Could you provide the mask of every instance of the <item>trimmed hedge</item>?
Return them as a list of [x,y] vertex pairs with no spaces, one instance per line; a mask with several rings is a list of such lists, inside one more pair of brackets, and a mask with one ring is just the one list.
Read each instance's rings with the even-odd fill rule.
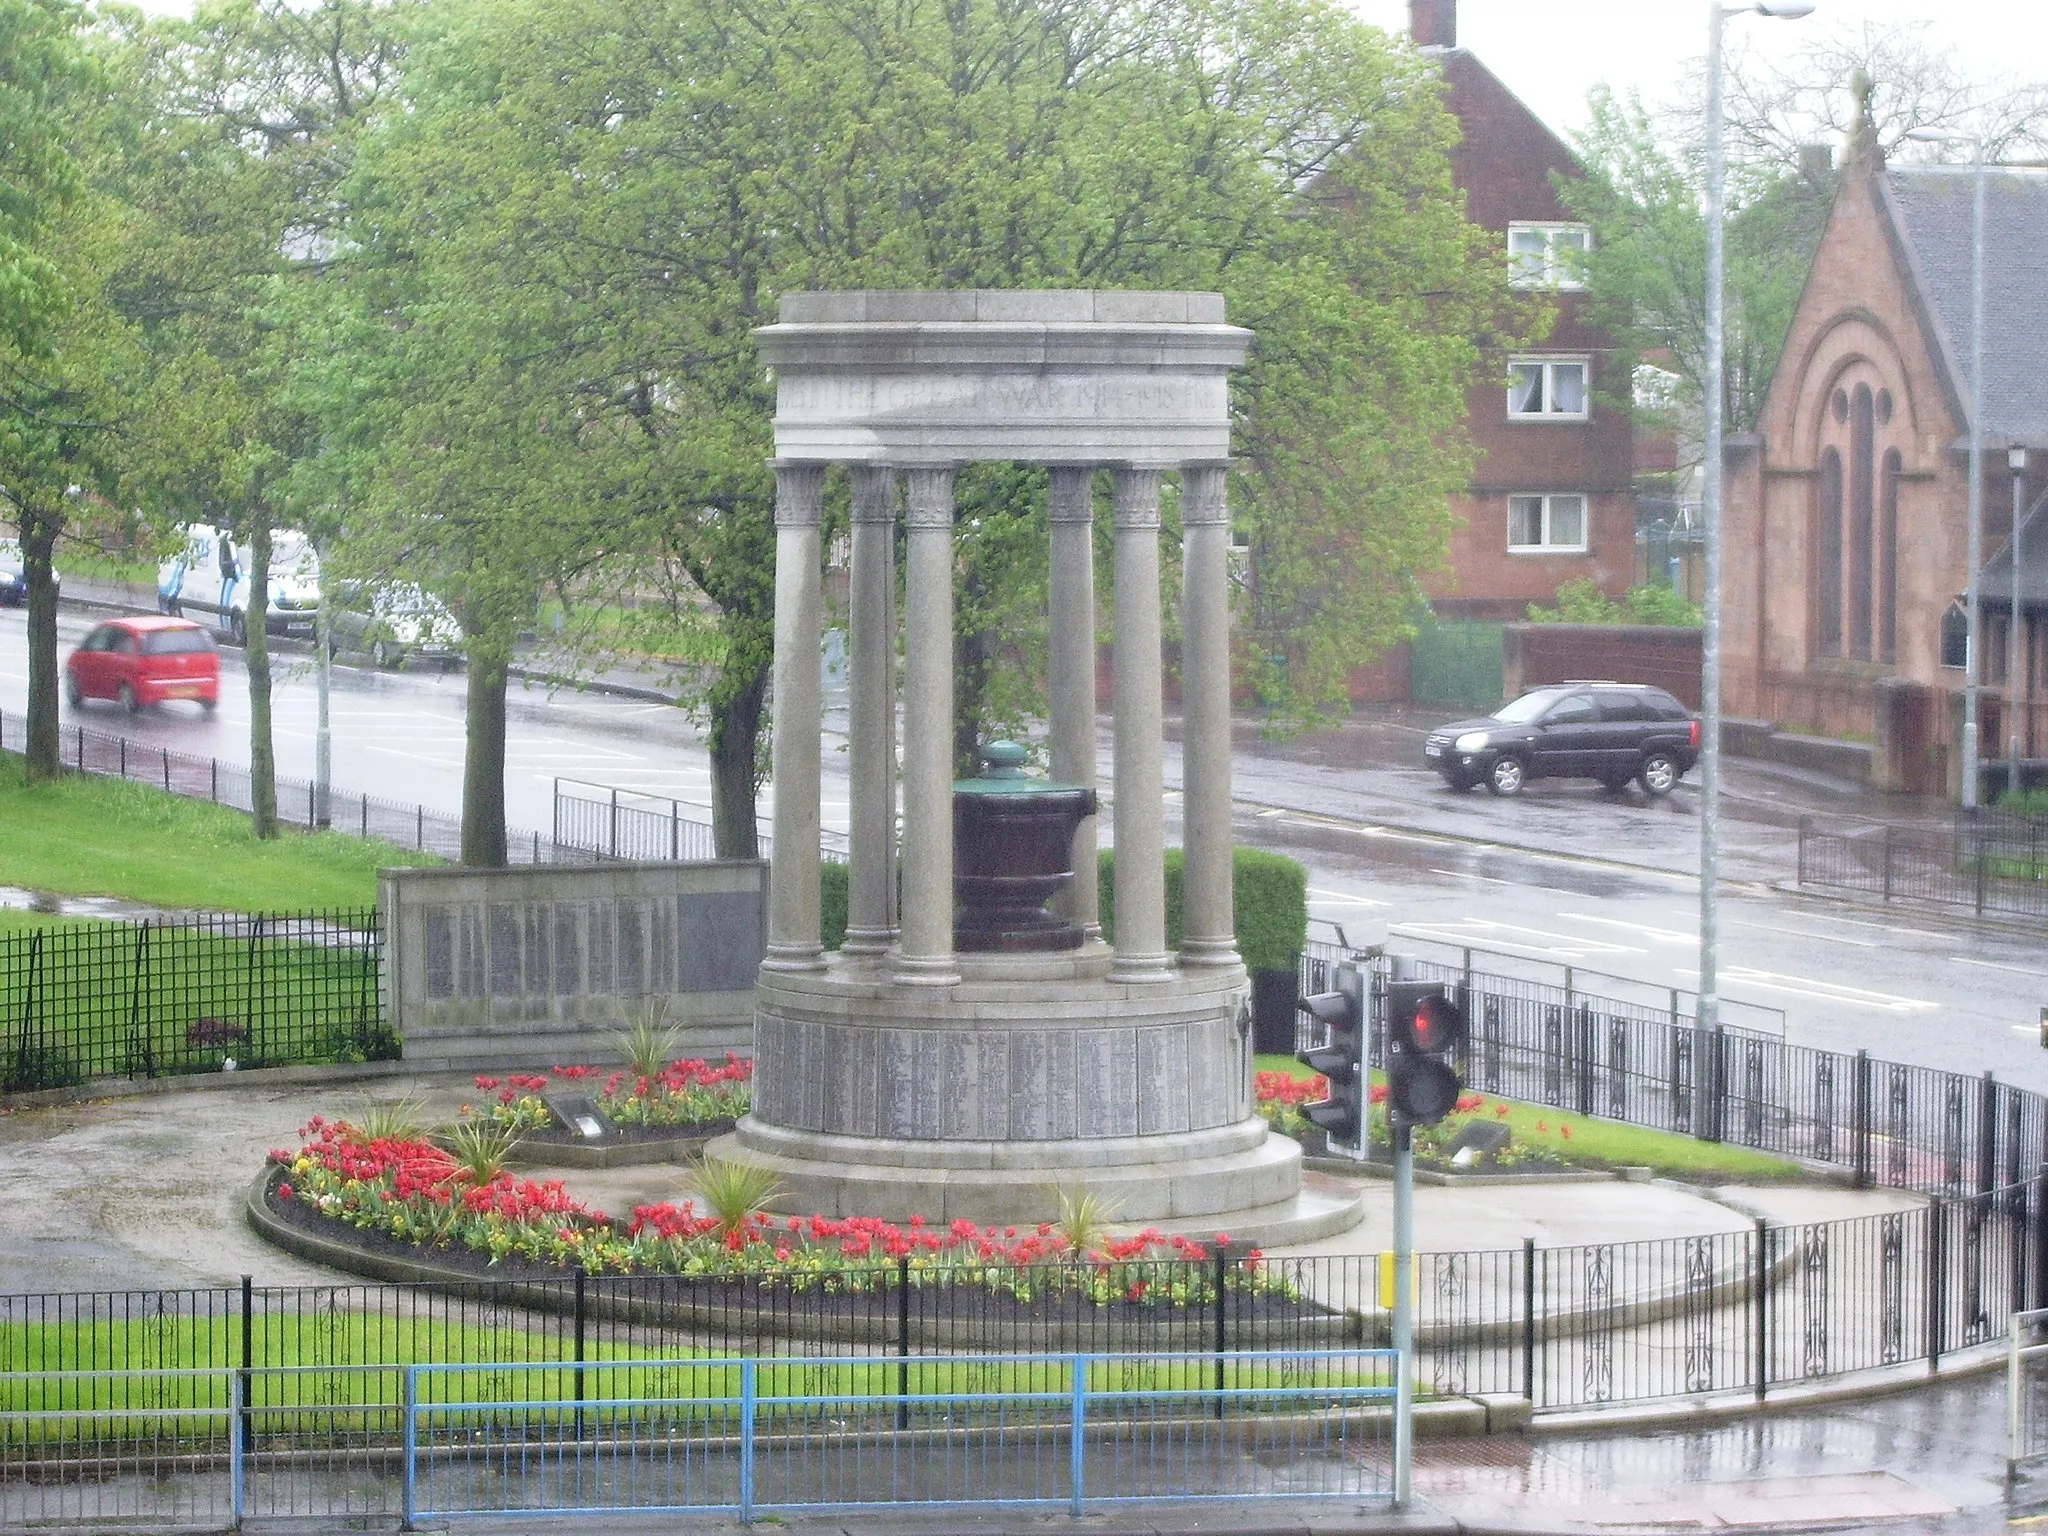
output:
[[[1287,856],[1237,845],[1234,849],[1233,895],[1238,946],[1248,971],[1292,971],[1306,945],[1308,928],[1306,867]],[[1184,933],[1183,895],[1184,851],[1176,847],[1166,852],[1167,947],[1177,948]],[[1114,849],[1104,849],[1100,855],[1100,914],[1105,939],[1114,939]]]
[[[1294,969],[1307,941],[1307,871],[1299,862],[1280,854],[1241,846],[1234,848],[1234,903],[1238,945],[1248,971],[1285,971]],[[847,923],[849,869],[845,863],[827,860],[821,866],[822,941],[828,951],[842,946]],[[1167,941],[1170,949],[1178,946],[1184,932],[1183,900],[1184,858],[1181,848],[1168,849],[1165,862],[1167,893]],[[1100,913],[1105,939],[1114,936],[1114,849],[1104,849],[1100,855]]]

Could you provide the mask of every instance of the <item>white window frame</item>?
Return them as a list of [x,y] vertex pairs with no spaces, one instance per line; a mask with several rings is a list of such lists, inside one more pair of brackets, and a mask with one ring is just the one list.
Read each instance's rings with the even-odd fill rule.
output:
[[[1509,357],[1510,383],[1506,393],[1508,420],[1518,422],[1586,422],[1590,415],[1590,385],[1591,359],[1589,355],[1529,355]],[[1542,369],[1541,396],[1543,406],[1534,411],[1516,411],[1514,404],[1516,391],[1513,376],[1515,368],[1533,367]],[[1555,397],[1554,370],[1575,367],[1580,371],[1580,408],[1574,412],[1546,408]]]
[[[1508,226],[1508,256],[1510,285],[1519,288],[1582,292],[1587,286],[1583,273],[1559,260],[1558,235],[1569,233],[1581,237],[1582,243],[1574,251],[1580,259],[1593,248],[1591,226],[1582,223],[1513,221]],[[1543,236],[1543,257],[1541,271],[1525,270],[1515,248],[1516,236],[1534,233]]]
[[[1583,493],[1513,493],[1507,499],[1507,549],[1510,554],[1529,555],[1582,554],[1589,552],[1590,498]],[[1540,502],[1540,543],[1516,543],[1515,538],[1515,519],[1517,502]],[[1574,543],[1557,542],[1554,535],[1555,514],[1564,502],[1576,502],[1579,516],[1579,540]]]

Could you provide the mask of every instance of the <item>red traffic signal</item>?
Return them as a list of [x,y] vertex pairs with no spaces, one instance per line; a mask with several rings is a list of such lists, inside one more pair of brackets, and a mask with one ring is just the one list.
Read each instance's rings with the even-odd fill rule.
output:
[[1412,1125],[1435,1123],[1451,1111],[1463,1088],[1451,1059],[1463,1046],[1467,1031],[1463,1011],[1438,982],[1393,981],[1388,984],[1386,998],[1388,1099],[1396,1116]]

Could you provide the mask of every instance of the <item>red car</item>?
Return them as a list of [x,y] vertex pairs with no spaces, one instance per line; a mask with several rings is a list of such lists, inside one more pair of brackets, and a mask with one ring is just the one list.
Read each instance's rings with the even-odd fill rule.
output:
[[193,699],[210,712],[217,706],[219,691],[219,656],[213,637],[201,625],[179,617],[140,616],[111,620],[94,627],[66,661],[66,694],[74,709],[88,698],[115,700],[131,711],[174,699]]

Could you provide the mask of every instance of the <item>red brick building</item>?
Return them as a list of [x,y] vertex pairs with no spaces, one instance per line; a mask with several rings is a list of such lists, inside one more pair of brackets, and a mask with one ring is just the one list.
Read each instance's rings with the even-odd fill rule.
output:
[[1531,602],[1548,601],[1564,582],[1590,577],[1611,597],[1625,595],[1634,578],[1633,434],[1628,413],[1600,396],[1628,398],[1628,380],[1609,378],[1610,343],[1587,322],[1582,259],[1592,237],[1585,224],[1574,221],[1557,195],[1552,176],[1578,177],[1582,170],[1570,150],[1471,53],[1456,46],[1456,0],[1410,0],[1412,40],[1439,60],[1446,82],[1445,103],[1464,129],[1453,167],[1472,222],[1495,233],[1513,284],[1544,292],[1556,302],[1557,321],[1542,344],[1500,359],[1497,380],[1471,390],[1467,426],[1478,455],[1472,485],[1452,505],[1462,524],[1452,536],[1448,569],[1426,583],[1439,616],[1459,619],[1520,620]]
[[[1875,738],[1879,782],[1931,792],[1959,788],[1968,536],[1968,445],[1971,422],[1972,173],[1968,167],[1888,168],[1864,132],[1853,146],[1754,436],[1729,440],[1724,515],[1724,704],[1729,712],[1830,735]],[[1989,764],[2003,758],[2014,508],[2037,510],[2048,475],[2048,396],[2034,364],[2048,329],[2048,288],[2039,269],[2042,233],[2048,230],[2048,171],[1994,167],[1987,172],[1984,398],[1978,416],[1984,474],[1980,757]],[[2033,516],[2022,542],[2022,655],[2018,690],[2025,756],[2039,754],[2048,738],[2048,720],[2035,720],[2048,601],[2048,520]]]

